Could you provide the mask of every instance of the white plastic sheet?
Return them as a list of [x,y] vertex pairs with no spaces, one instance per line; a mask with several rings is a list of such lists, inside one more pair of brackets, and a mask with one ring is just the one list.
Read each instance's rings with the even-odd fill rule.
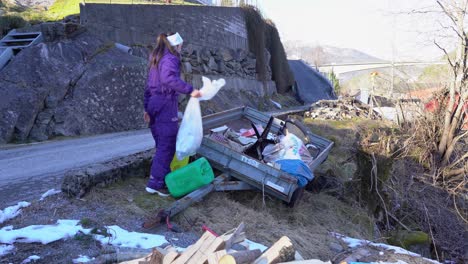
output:
[[203,86],[200,90],[202,96],[199,98],[190,98],[190,99],[185,110],[181,125],[178,132],[176,146],[176,157],[180,160],[188,156],[194,155],[199,147],[200,147],[203,136],[203,131],[201,111],[199,101],[208,100],[212,99],[216,94],[225,84],[225,80],[221,79],[212,81],[206,77],[202,76]]

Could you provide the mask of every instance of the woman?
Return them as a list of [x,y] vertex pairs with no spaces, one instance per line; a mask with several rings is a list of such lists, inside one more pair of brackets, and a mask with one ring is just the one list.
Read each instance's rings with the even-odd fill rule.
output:
[[178,128],[178,94],[191,94],[192,97],[201,97],[200,92],[185,82],[180,78],[180,54],[182,47],[183,41],[179,33],[173,34],[160,34],[157,40],[157,46],[153,51],[150,57],[148,79],[144,96],[144,105],[145,111],[144,116],[145,122],[149,123],[154,140],[155,140],[156,152],[152,162],[150,178],[147,184],[146,191],[153,194],[156,193],[162,196],[168,196],[164,181],[165,177],[170,171],[170,164],[175,153]]

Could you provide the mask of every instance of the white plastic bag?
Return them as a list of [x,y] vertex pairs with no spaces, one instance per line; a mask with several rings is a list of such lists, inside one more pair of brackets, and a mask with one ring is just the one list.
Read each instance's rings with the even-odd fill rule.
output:
[[225,81],[224,79],[220,79],[212,81],[209,78],[202,76],[203,87],[200,90],[202,96],[198,99],[201,101],[208,100],[212,99],[221,88],[225,85]]
[[202,119],[199,100],[209,100],[214,97],[221,87],[225,85],[225,80],[221,79],[213,81],[203,76],[202,78],[203,86],[199,92],[203,95],[199,98],[190,98],[185,110],[181,125],[178,132],[176,144],[176,157],[180,160],[188,156],[194,155],[201,144],[203,136],[203,132]]
[[281,139],[281,143],[284,147],[284,152],[281,158],[279,159],[301,159],[300,150],[303,145],[303,142],[298,137],[291,133],[289,133]]

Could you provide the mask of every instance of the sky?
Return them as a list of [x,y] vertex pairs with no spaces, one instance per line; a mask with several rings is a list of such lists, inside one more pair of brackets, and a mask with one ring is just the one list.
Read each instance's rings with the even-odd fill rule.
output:
[[423,60],[427,61],[439,58],[444,54],[432,43],[437,36],[434,32],[439,20],[444,18],[435,18],[432,14],[418,15],[408,15],[409,10],[438,10],[434,0],[286,0],[258,0],[258,4],[264,16],[273,20],[279,31],[283,41],[300,41],[316,45],[327,45],[344,48],[354,48],[379,58],[389,60],[393,57],[397,60]]

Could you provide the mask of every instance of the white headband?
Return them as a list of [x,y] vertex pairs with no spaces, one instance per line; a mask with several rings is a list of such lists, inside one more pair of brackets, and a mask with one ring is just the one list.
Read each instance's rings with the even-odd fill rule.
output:
[[182,38],[179,34],[178,32],[173,35],[167,37],[168,40],[171,46],[175,46],[179,45],[183,43],[183,39]]

